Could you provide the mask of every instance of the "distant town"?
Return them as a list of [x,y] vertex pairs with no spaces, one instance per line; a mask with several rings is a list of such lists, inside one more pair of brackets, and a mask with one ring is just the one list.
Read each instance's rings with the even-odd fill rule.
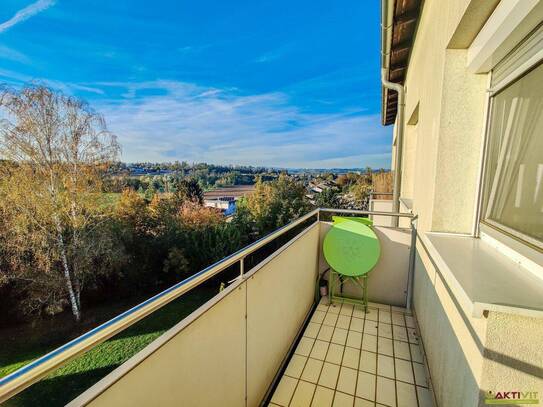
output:
[[202,189],[205,206],[218,209],[226,216],[232,216],[235,212],[238,200],[254,192],[256,183],[276,180],[280,174],[285,174],[293,180],[302,184],[306,191],[305,197],[312,205],[341,207],[347,209],[367,209],[370,193],[383,192],[381,198],[388,199],[388,194],[391,189],[390,171],[385,169],[357,168],[343,168],[321,169],[264,167],[229,165],[217,165],[205,163],[176,162],[170,163],[117,163],[111,170],[110,192],[120,192],[124,188],[128,187],[150,197],[156,193],[169,193],[180,179],[195,179]]

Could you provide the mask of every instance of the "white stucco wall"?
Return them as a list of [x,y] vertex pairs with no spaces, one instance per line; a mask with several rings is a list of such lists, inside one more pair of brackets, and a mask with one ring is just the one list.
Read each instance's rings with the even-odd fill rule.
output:
[[[371,199],[369,203],[369,211],[388,212],[392,212],[393,206],[392,200],[385,200]],[[393,218],[389,216],[370,215],[369,218],[373,220],[375,226],[393,226]]]
[[418,241],[415,265],[414,290],[414,307],[419,327],[438,406],[476,406],[479,395],[483,366],[483,346],[486,334],[486,319],[479,319],[467,318],[458,308],[445,283],[436,269],[421,243]]
[[485,345],[482,379],[479,406],[485,406],[484,399],[485,392],[510,391],[537,392],[541,404],[543,404],[543,320],[495,312],[490,312],[487,318],[487,339]]
[[[481,148],[482,130],[484,123],[486,75],[467,74],[465,67],[466,50],[448,50],[448,45],[470,4],[469,0],[440,1],[432,0],[424,2],[419,25],[411,55],[405,84],[406,90],[406,120],[410,119],[418,105],[418,123],[405,126],[402,184],[401,197],[413,199],[414,213],[419,214],[419,230],[466,232],[471,231]],[[461,205],[457,202],[459,192],[463,195]],[[478,8],[472,5],[470,13]],[[477,22],[470,21],[471,26]]]

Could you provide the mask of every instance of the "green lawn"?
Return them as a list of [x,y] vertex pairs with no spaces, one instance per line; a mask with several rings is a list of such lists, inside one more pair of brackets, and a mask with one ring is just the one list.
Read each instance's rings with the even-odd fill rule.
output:
[[[165,306],[126,330],[69,363],[15,397],[6,402],[4,406],[60,406],[64,405],[128,359],[217,293],[217,288],[199,287]],[[52,332],[42,325],[36,329],[26,328],[22,330],[0,332],[0,341],[3,345],[0,349],[0,377],[9,373],[62,344],[66,342],[66,335],[61,335],[65,339],[58,338],[59,332]],[[117,304],[106,309],[92,310],[96,313],[102,313],[100,320],[110,319],[113,310],[117,313],[122,311],[121,306]]]

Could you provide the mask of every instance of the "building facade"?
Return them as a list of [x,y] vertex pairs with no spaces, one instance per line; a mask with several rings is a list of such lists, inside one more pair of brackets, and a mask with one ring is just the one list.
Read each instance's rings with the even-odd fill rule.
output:
[[383,124],[394,124],[393,168],[400,178],[399,208],[418,216],[413,302],[428,360],[437,403],[441,406],[468,406],[489,404],[489,399],[508,391],[526,392],[527,397],[543,398],[543,130],[543,2],[535,0],[432,0],[420,1],[383,0],[383,80],[402,85],[404,94],[383,87]]

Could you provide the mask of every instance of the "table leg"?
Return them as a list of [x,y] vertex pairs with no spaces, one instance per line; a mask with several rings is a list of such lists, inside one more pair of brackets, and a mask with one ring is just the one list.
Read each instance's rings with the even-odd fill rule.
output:
[[368,302],[367,295],[367,288],[368,282],[367,275],[364,275],[363,278],[363,298],[364,312],[367,313],[367,306]]
[[332,303],[333,281],[333,271],[330,267],[329,271],[328,282],[328,289],[329,305],[333,304]]

